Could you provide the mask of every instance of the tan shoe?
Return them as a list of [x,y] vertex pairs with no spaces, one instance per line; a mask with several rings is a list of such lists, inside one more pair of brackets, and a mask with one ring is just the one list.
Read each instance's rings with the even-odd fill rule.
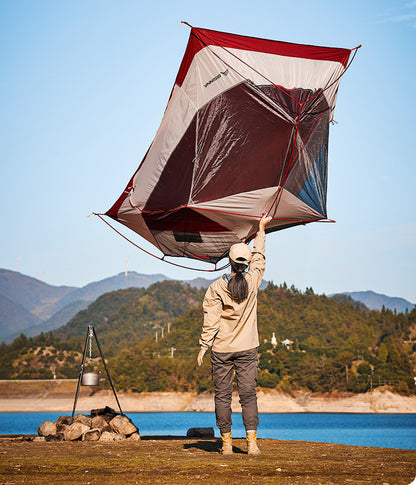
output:
[[261,453],[257,445],[257,432],[255,431],[248,431],[247,434],[247,450],[249,455],[260,455]]
[[231,432],[227,433],[221,434],[222,442],[222,446],[221,453],[226,455],[233,454],[232,443],[232,439]]

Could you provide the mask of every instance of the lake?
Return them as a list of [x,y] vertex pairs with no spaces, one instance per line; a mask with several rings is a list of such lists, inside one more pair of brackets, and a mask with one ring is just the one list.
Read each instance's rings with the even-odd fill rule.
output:
[[[372,414],[308,413],[271,413],[269,414],[260,414],[260,424],[258,430],[258,437],[285,440],[327,442],[361,446],[380,447],[416,450],[416,414]],[[141,435],[160,435],[185,436],[188,429],[194,427],[214,427],[215,435],[219,437],[219,431],[216,427],[214,413],[184,413],[127,413],[139,430]],[[46,420],[55,421],[62,413],[55,413],[0,413],[0,434],[36,434],[40,424]],[[232,433],[235,438],[246,436],[240,413],[233,413],[233,422]]]

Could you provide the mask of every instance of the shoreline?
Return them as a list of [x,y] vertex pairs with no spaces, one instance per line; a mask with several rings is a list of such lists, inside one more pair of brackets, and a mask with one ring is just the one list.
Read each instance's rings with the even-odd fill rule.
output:
[[[261,389],[257,391],[259,413],[384,413],[411,414],[416,413],[416,396],[403,396],[393,393],[388,390],[377,389],[364,394],[334,393],[327,395],[298,392],[292,395],[285,394],[276,390]],[[214,412],[214,393],[178,392],[145,392],[141,393],[125,392],[118,392],[117,395],[121,409],[126,412]],[[67,388],[65,392],[58,392],[54,389],[31,392],[8,392],[3,388],[0,394],[0,412],[53,412],[72,413],[75,395],[76,385],[72,385],[73,391]],[[89,412],[93,409],[108,406],[118,411],[119,408],[111,390],[94,391],[90,389],[81,388],[77,402],[76,413]],[[237,393],[233,393],[232,406],[232,412],[242,412]]]

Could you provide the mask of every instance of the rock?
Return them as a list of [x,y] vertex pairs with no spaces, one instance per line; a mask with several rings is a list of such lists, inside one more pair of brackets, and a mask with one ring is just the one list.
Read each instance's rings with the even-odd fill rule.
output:
[[82,414],[77,414],[74,418],[74,422],[79,422],[89,427],[91,427],[91,417],[86,416]]
[[99,440],[101,436],[101,432],[99,429],[95,428],[96,429],[90,429],[83,434],[82,436],[82,440],[85,441],[97,441]]
[[68,425],[72,424],[71,423],[72,417],[70,416],[61,416],[57,418],[56,422],[55,422],[57,426]]
[[36,436],[33,440],[33,442],[45,442],[46,440],[47,439],[43,436]]
[[112,414],[106,414],[102,415],[102,416],[106,421],[108,425],[112,419],[115,419],[113,418],[119,414],[114,415]]
[[45,438],[45,439],[47,442],[51,442],[62,441],[63,439],[63,433],[58,433],[55,435],[50,435]]
[[111,431],[111,428],[103,415],[97,415],[92,418],[91,423],[91,427],[100,429],[102,433],[102,431]]
[[57,427],[57,433],[63,433],[64,430],[71,424],[71,420],[72,420],[71,416],[61,416],[59,417],[58,417],[55,423]]
[[91,416],[95,416],[108,414],[117,415],[118,413],[113,409],[107,406],[105,408],[95,409],[91,410]]
[[188,429],[187,433],[187,437],[195,437],[212,438],[215,436],[214,433],[214,428],[212,427],[208,427],[204,428],[200,427],[195,427],[197,428],[192,428]]
[[138,431],[136,427],[127,416],[121,415],[117,415],[117,416],[113,418],[110,422],[111,427],[116,433],[121,434],[126,436]]
[[114,441],[115,433],[110,432],[108,431],[104,431],[101,435],[99,441],[110,442],[110,441]]
[[115,410],[107,406],[105,408],[95,409],[91,410],[91,415],[92,419],[97,416],[102,416],[106,421],[108,423],[116,416],[120,414],[115,411]]
[[42,423],[38,429],[38,435],[41,436],[45,437],[50,435],[54,435],[57,433],[57,429],[56,424],[50,421],[44,421],[46,422]]
[[138,432],[135,432],[133,433],[125,440],[130,441],[140,441],[141,439],[141,438]]
[[60,434],[58,433],[62,434],[69,425],[63,424],[61,425],[57,425],[57,433]]
[[89,426],[83,424],[79,422],[74,422],[74,423],[66,428],[63,434],[64,436],[64,440],[67,441],[73,441],[79,439],[84,433],[90,429]]

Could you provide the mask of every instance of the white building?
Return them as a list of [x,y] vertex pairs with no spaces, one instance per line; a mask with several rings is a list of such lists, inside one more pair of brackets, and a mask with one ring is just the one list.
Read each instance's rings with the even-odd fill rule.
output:
[[290,339],[286,339],[280,343],[285,346],[286,346],[287,349],[289,349],[290,345],[293,344],[293,341],[289,340]]

